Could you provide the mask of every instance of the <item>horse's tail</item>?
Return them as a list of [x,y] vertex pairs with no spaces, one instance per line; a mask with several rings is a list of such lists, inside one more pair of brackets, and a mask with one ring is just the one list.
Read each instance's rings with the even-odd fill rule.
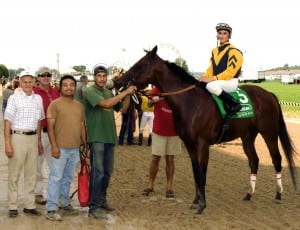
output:
[[297,188],[296,179],[297,175],[294,161],[293,156],[296,152],[294,145],[291,139],[287,130],[285,122],[283,116],[282,110],[278,100],[276,96],[273,94],[277,101],[279,109],[279,138],[288,163],[289,168],[292,179],[293,184],[295,189]]

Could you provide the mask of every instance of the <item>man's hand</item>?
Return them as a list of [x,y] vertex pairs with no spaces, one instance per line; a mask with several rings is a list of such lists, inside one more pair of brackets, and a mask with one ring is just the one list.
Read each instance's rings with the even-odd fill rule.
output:
[[13,148],[11,144],[9,143],[5,143],[5,151],[6,155],[8,158],[12,158],[13,156]]
[[40,140],[38,143],[38,154],[39,156],[43,154],[44,151],[43,146]]
[[127,95],[130,94],[132,94],[136,92],[137,91],[137,87],[135,86],[129,86],[125,91]]
[[56,158],[57,159],[61,158],[60,157],[60,152],[59,148],[55,147],[52,147],[51,151],[52,153],[52,157]]

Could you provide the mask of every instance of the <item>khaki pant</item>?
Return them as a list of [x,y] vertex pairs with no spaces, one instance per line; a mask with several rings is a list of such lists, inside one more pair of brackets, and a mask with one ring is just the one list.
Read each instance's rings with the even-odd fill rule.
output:
[[34,191],[36,180],[37,163],[38,149],[38,144],[37,135],[12,134],[11,139],[14,153],[13,157],[8,159],[8,202],[9,210],[17,210],[18,206],[18,187],[20,175],[24,167],[24,208],[31,209],[35,208],[35,195]]
[[42,131],[41,135],[41,139],[43,147],[43,154],[39,155],[37,158],[37,174],[35,190],[35,195],[44,195],[44,174],[46,170],[45,171],[44,161],[46,160],[48,168],[49,169],[50,168],[51,154],[51,147],[48,135],[48,133]]

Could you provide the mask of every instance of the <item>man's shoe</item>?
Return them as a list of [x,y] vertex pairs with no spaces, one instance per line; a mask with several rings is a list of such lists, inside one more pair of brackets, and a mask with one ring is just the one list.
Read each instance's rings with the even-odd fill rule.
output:
[[45,205],[47,201],[44,197],[43,195],[35,195],[35,203],[42,205]]
[[8,215],[10,218],[13,218],[18,216],[18,210],[9,210]]
[[155,191],[154,190],[153,188],[147,188],[143,190],[142,195],[147,196],[151,193]]
[[166,193],[166,198],[174,198],[174,191],[172,190],[167,190]]
[[60,207],[60,209],[72,215],[76,215],[79,214],[78,210],[74,209],[74,208],[70,203],[69,205],[62,207]]
[[62,221],[62,220],[61,216],[56,212],[58,211],[48,211],[46,215],[46,219],[53,221]]
[[100,208],[104,210],[109,212],[117,210],[115,208],[111,206],[106,203],[100,206]]
[[96,219],[108,219],[108,217],[106,213],[100,211],[94,210],[96,211],[88,211],[88,216],[90,217],[94,217]]
[[24,208],[23,211],[24,213],[36,216],[40,216],[42,214],[38,211],[36,210],[38,209],[28,209]]

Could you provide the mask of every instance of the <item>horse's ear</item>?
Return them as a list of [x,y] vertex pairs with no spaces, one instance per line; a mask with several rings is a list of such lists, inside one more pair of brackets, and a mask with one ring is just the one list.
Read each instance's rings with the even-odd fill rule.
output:
[[156,54],[157,52],[157,47],[158,49],[157,45],[151,50],[151,54]]

